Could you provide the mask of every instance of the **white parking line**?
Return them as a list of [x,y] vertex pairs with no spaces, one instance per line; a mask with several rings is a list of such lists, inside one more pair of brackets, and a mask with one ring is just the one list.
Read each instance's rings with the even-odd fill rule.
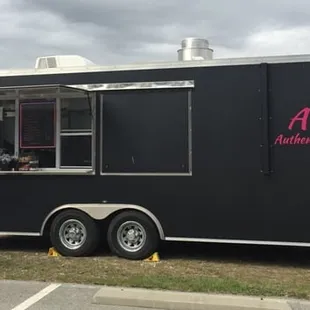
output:
[[56,289],[62,285],[63,284],[52,284],[48,286],[26,300],[22,303],[10,310],[25,310],[49,294]]

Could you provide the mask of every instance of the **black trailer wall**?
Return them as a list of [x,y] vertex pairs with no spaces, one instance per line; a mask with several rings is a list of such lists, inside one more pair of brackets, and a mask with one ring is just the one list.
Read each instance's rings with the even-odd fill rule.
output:
[[[197,68],[90,73],[0,78],[0,86],[47,84],[79,84],[177,80],[195,80],[195,86],[192,93],[192,176],[101,176],[97,170],[97,176],[25,176],[0,175],[1,194],[5,202],[1,207],[0,231],[38,231],[43,218],[53,208],[64,203],[73,202],[99,202],[104,201],[129,203],[143,206],[151,210],[159,219],[163,226],[166,236],[173,237],[233,239],[277,241],[310,241],[310,234],[305,228],[307,224],[309,199],[307,194],[308,164],[308,145],[273,145],[277,136],[282,133],[288,135],[299,130],[297,124],[292,131],[288,130],[289,121],[304,107],[308,105],[310,90],[305,79],[310,69],[309,64],[263,64],[261,65],[232,66]],[[118,110],[110,105],[113,109],[113,117],[124,116],[125,110]],[[103,155],[97,147],[97,154],[112,158],[113,154],[103,148]],[[140,108],[138,104],[129,109],[131,113],[138,113]],[[100,133],[100,120],[96,129]],[[182,118],[182,114],[178,114],[176,118]],[[306,136],[306,130],[301,133]]]

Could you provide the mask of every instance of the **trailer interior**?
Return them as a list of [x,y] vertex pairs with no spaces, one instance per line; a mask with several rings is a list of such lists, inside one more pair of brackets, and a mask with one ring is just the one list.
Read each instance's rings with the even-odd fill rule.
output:
[[[62,169],[63,173],[66,169],[72,172],[88,172],[93,170],[94,126],[95,115],[94,102],[94,94],[60,85],[31,86],[0,88],[0,147],[4,156],[8,155],[15,158],[7,167],[3,167],[0,173],[33,172],[55,171]],[[75,150],[78,145],[79,149]]]

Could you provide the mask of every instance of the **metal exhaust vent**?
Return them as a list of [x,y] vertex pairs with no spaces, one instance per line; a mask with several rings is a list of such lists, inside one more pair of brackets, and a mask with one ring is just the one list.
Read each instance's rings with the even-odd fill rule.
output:
[[181,49],[178,50],[178,60],[181,61],[205,60],[212,60],[213,58],[213,50],[209,48],[209,44],[208,40],[200,38],[185,38],[181,43]]

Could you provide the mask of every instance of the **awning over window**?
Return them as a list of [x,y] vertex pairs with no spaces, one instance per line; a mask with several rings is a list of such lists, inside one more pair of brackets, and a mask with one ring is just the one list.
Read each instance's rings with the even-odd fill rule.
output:
[[73,94],[77,92],[84,93],[101,91],[122,90],[152,89],[187,88],[194,88],[194,80],[182,80],[180,81],[154,81],[119,83],[109,83],[66,85],[62,84],[42,85],[13,86],[7,87],[0,87],[0,100],[11,98],[15,98],[20,97],[33,95],[45,97],[44,96],[59,94]]
[[71,86],[56,84],[58,85],[36,85],[18,86],[0,87],[0,100],[19,98],[21,97],[30,96],[42,97],[42,98],[55,95],[81,93],[87,92],[87,90],[77,88],[69,87]]
[[58,94],[60,95],[64,93],[68,94],[69,93],[73,94],[79,92],[79,93],[87,91],[83,89],[78,88],[74,88],[66,85],[57,84],[55,85],[34,85],[20,86],[0,87],[0,100],[15,98],[26,96],[30,96],[33,95],[42,97],[47,96]]
[[79,89],[86,91],[98,91],[121,90],[126,90],[149,89],[154,89],[177,88],[194,88],[194,80],[181,80],[179,81],[147,81],[139,82],[117,83],[112,83],[90,84],[70,85],[66,85],[66,87]]

